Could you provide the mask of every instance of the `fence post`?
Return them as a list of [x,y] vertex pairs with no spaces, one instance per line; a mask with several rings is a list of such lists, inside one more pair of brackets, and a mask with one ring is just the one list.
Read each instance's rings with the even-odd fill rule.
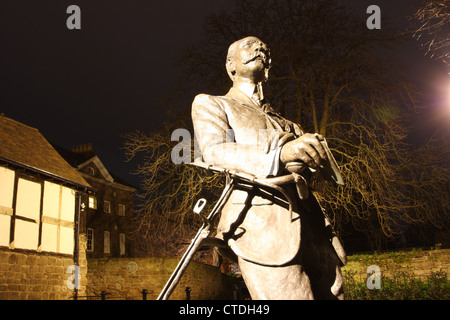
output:
[[143,289],[142,292],[143,300],[147,300],[147,296],[148,292],[146,289]]
[[190,300],[190,295],[191,289],[190,287],[186,287],[185,291],[186,293],[186,300]]

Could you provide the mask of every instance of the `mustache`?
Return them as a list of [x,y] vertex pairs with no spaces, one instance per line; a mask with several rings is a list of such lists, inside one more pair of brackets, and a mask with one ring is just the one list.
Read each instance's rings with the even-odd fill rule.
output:
[[256,60],[257,58],[261,58],[264,64],[266,64],[268,59],[267,54],[263,51],[259,51],[257,52],[256,52],[247,57],[246,58],[243,63],[243,64],[247,64],[251,62],[252,61]]

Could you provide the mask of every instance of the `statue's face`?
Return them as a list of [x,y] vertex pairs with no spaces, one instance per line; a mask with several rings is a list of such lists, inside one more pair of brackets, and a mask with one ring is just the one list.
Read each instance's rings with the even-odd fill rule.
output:
[[260,82],[265,80],[267,76],[268,70],[270,67],[270,56],[268,47],[260,40],[255,37],[247,37],[233,44],[233,52],[228,61],[227,69],[233,73],[235,77],[237,76],[243,78],[251,79],[256,82]]

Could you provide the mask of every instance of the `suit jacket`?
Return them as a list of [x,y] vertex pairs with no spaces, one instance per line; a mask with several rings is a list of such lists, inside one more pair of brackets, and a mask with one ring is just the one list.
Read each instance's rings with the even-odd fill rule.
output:
[[[232,88],[225,96],[214,96],[202,94],[195,97],[192,108],[192,116],[195,134],[204,162],[261,176],[276,174],[280,147],[276,144],[277,130],[292,133],[296,136],[304,134],[299,126],[275,113],[269,105],[259,106],[238,89]],[[297,255],[300,245],[300,217],[298,213],[290,214],[286,200],[276,192],[262,188],[234,190],[222,212],[217,231],[217,237],[226,241],[235,254],[250,261],[265,265],[281,265],[290,261]],[[287,192],[295,193],[295,186],[285,186]]]

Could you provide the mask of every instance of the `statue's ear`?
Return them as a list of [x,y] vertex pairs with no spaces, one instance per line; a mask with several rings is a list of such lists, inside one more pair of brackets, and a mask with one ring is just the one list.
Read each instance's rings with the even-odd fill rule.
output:
[[228,58],[226,62],[226,69],[231,79],[232,75],[233,77],[235,73],[235,65],[233,59],[229,58]]
[[268,57],[268,63],[267,61],[268,66],[265,69],[265,81],[268,81],[269,77],[269,71],[271,67],[272,63],[271,62],[270,52],[269,50],[267,55]]

